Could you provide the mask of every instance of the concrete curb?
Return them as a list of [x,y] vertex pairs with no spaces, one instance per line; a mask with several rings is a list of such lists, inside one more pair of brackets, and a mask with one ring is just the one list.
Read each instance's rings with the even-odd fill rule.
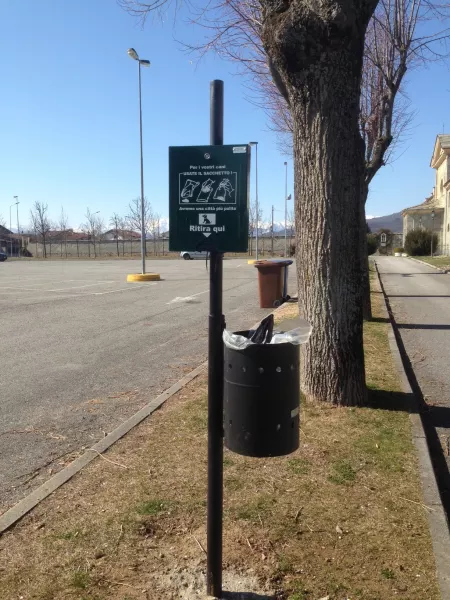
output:
[[374,261],[378,279],[384,300],[385,315],[389,320],[391,326],[388,334],[390,349],[399,374],[403,391],[411,397],[411,409],[409,414],[412,430],[412,435],[419,463],[420,476],[424,500],[424,504],[430,508],[427,512],[428,520],[436,566],[437,577],[442,600],[450,600],[450,570],[449,566],[450,550],[450,533],[444,508],[442,502],[431,459],[421,415],[419,402],[410,385],[397,342],[393,325],[393,316],[388,304],[387,297],[376,262]]
[[0,535],[13,525],[42,501],[65,483],[84,467],[105,451],[137,425],[159,408],[166,401],[199,375],[205,370],[208,362],[204,362],[198,367],[157,397],[152,400],[145,406],[111,432],[104,438],[58,473],[0,516]]
[[444,274],[448,274],[448,270],[435,266],[420,260],[412,257],[407,257],[414,261],[422,265],[424,265],[432,268],[439,271]]

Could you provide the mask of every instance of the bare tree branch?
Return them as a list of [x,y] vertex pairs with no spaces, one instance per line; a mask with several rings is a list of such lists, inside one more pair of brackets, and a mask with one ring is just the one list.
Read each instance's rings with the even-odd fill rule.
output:
[[48,204],[43,202],[36,201],[30,211],[30,213],[32,228],[35,232],[37,239],[39,236],[43,247],[43,255],[45,259],[47,256],[47,239],[51,228],[51,224],[47,214],[48,210]]
[[[141,233],[142,228],[141,207],[141,202],[140,198],[134,198],[129,204],[129,211],[126,217],[131,229],[134,231]],[[153,217],[152,207],[150,203],[147,198],[144,198],[144,232],[147,233],[149,232]]]
[[[370,183],[379,168],[391,160],[396,149],[409,130],[414,114],[405,95],[399,100],[397,96],[401,89],[407,71],[435,60],[440,60],[449,56],[450,27],[443,27],[450,17],[450,5],[431,2],[427,0],[381,0],[368,26],[366,36],[364,67],[361,91],[361,134],[366,145],[366,184]],[[197,44],[184,44],[184,48],[200,57],[212,50],[222,57],[236,63],[240,72],[246,76],[249,100],[263,109],[269,119],[269,128],[278,135],[278,146],[283,153],[292,154],[292,141],[293,123],[287,100],[264,50],[261,38],[262,26],[261,3],[256,0],[211,0],[204,6],[189,4],[191,14],[190,23],[200,26],[204,32],[204,39]],[[155,0],[151,2],[136,0],[120,0],[119,4],[143,22],[151,12],[168,4],[170,0]]]

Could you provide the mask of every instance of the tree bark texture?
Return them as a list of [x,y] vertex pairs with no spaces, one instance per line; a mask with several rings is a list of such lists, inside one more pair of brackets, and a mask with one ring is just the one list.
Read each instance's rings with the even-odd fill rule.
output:
[[370,290],[369,263],[367,244],[367,230],[365,206],[368,194],[368,186],[364,184],[361,199],[361,214],[360,237],[360,248],[359,257],[361,261],[361,278],[363,320],[371,322],[372,318]]
[[299,0],[289,1],[263,0],[263,43],[268,56],[275,82],[289,103],[294,125],[295,205],[297,230],[296,237],[296,251],[300,312],[314,327],[309,343],[302,347],[301,381],[302,389],[309,398],[341,405],[357,405],[366,401],[364,362],[360,247],[361,199],[364,182],[364,148],[358,125],[360,86],[364,37],[368,21],[376,5],[375,1],[341,0],[341,4],[328,0]]

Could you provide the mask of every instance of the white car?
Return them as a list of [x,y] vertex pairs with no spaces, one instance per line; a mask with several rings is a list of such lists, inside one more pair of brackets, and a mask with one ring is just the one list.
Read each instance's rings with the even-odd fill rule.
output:
[[182,251],[180,254],[181,257],[186,260],[202,259],[206,259],[208,257],[209,253],[208,251]]

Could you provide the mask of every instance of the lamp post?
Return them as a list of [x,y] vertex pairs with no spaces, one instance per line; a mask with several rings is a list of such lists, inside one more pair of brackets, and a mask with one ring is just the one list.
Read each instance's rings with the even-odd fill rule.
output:
[[287,257],[287,203],[292,197],[290,193],[288,197],[287,190],[287,167],[288,163],[284,161],[285,171],[285,248],[284,255],[286,259]]
[[256,260],[258,260],[258,244],[259,232],[258,234],[259,228],[259,214],[258,191],[258,142],[249,142],[250,146],[255,146],[256,150],[255,166],[256,176],[255,194],[256,198],[256,245],[255,249],[256,255]]
[[435,213],[434,208],[431,213],[432,222],[431,235],[431,257],[433,257],[433,243],[434,227],[434,223]]
[[[19,221],[18,204],[19,206],[18,196],[14,196],[12,197],[16,200],[16,204],[17,226],[17,233],[19,237],[18,238],[20,241],[20,236]],[[20,259],[20,249],[19,247],[18,256]]]
[[145,274],[145,251],[146,247],[145,238],[145,221],[144,198],[144,189],[143,166],[143,150],[142,127],[142,110],[141,87],[141,66],[148,67],[150,66],[150,61],[146,60],[140,59],[135,49],[133,48],[128,49],[128,54],[130,57],[138,62],[139,100],[139,112],[140,134],[140,160],[141,182],[141,250],[142,270],[142,274]]
[[12,256],[13,243],[12,240],[12,222],[11,209],[14,205],[18,206],[19,202],[17,199],[19,197],[17,196],[12,197],[17,201],[10,205],[10,249],[10,256]]

